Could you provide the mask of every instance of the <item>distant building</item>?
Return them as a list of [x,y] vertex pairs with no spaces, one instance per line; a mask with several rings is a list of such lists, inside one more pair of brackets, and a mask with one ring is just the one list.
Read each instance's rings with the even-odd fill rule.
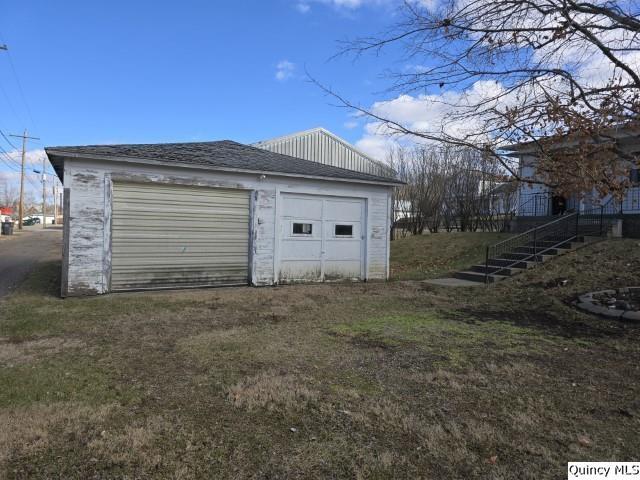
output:
[[365,154],[343,139],[323,128],[320,127],[254,143],[253,146],[273,152],[291,156],[323,164],[382,177],[395,178],[395,172],[387,165]]

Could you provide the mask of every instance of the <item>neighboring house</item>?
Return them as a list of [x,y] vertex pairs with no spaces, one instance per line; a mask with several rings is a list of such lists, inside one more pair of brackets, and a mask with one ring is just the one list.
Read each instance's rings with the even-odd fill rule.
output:
[[323,128],[319,127],[313,129],[254,143],[253,146],[277,153],[304,159],[323,164],[383,177],[396,178],[395,172],[387,165],[368,156],[341,138]]
[[62,296],[101,294],[114,291],[232,285],[267,285],[303,281],[387,279],[389,269],[389,239],[392,189],[399,182],[393,178],[350,170],[276,153],[230,141],[192,143],[84,146],[45,148],[49,159],[64,186],[64,226],[62,284]]
[[[509,155],[519,158],[519,175],[524,181],[520,184],[518,194],[518,215],[527,217],[561,215],[566,212],[576,211],[581,212],[590,212],[603,207],[603,213],[608,215],[631,214],[640,214],[640,177],[638,167],[630,165],[628,161],[623,160],[630,171],[630,186],[621,202],[608,195],[602,198],[594,192],[584,192],[568,197],[563,196],[544,185],[533,183],[527,183],[525,179],[537,180],[536,168],[538,147],[532,141],[518,145],[514,145],[506,148]],[[629,154],[640,154],[640,132],[636,129],[621,129],[609,134],[616,139],[619,147]],[[558,144],[564,148],[568,145]]]
[[518,186],[516,182],[508,179],[500,181],[480,182],[479,189],[479,201],[482,202],[480,210],[481,214],[501,216],[514,214],[518,205]]

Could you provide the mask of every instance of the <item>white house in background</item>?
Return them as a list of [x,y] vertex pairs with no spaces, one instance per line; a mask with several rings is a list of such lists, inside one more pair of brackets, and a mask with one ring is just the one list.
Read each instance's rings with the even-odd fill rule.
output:
[[213,142],[59,147],[44,149],[64,187],[64,205],[62,296],[92,295],[116,291],[234,285],[270,285],[288,282],[387,279],[389,270],[389,246],[393,187],[400,182],[390,177],[339,168],[334,164],[343,162],[341,149],[334,150],[335,161],[323,156],[315,162],[225,140]]
[[[536,144],[532,142],[506,147],[507,155],[519,158],[519,176],[525,180],[519,185],[518,215],[526,217],[559,215],[569,211],[584,212],[603,207],[603,213],[610,215],[629,214],[640,214],[640,177],[638,165],[632,165],[626,160],[620,159],[629,170],[630,186],[621,202],[609,196],[601,198],[594,192],[587,192],[567,198],[553,191],[549,186],[533,183],[526,183],[526,179],[536,180],[537,176],[536,171],[538,148]],[[615,139],[618,148],[628,154],[640,155],[640,128],[631,128],[625,127],[610,133],[611,137]],[[559,145],[564,148],[568,145]]]
[[378,176],[395,178],[395,172],[387,165],[368,156],[343,139],[323,128],[320,127],[254,143],[253,146],[273,152],[291,156],[327,165]]

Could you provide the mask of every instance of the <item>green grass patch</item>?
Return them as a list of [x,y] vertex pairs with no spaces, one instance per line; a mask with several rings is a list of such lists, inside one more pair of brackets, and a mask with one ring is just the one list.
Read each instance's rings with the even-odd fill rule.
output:
[[457,270],[464,269],[483,260],[485,255],[486,246],[508,238],[511,234],[499,233],[467,232],[460,232],[456,233],[442,233],[418,235],[398,239],[391,242],[391,278],[402,280],[418,280],[437,277]]
[[423,351],[442,357],[440,364],[455,367],[472,363],[483,356],[487,348],[498,349],[504,354],[530,353],[528,354],[548,353],[549,348],[559,348],[565,345],[585,347],[588,343],[583,341],[578,343],[560,336],[555,336],[533,328],[519,326],[512,323],[491,320],[487,321],[476,321],[454,315],[433,311],[427,313],[375,317],[348,323],[339,324],[331,328],[332,333],[367,343],[388,347],[401,348],[417,347]]
[[86,356],[72,355],[74,356],[59,356],[37,363],[0,368],[0,407],[16,407],[27,406],[39,403],[48,404],[58,402],[76,402],[97,405],[112,402],[128,403],[136,398],[135,392],[130,388],[114,382],[105,369],[99,367]]

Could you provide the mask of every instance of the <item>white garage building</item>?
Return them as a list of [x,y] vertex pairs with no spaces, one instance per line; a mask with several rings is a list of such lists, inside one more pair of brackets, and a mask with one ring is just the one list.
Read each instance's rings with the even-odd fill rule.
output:
[[118,291],[229,285],[264,285],[308,281],[387,279],[389,266],[389,238],[392,188],[399,183],[394,179],[318,163],[229,141],[194,143],[82,146],[46,148],[47,155],[64,185],[64,243],[62,281],[62,296],[91,295]]

